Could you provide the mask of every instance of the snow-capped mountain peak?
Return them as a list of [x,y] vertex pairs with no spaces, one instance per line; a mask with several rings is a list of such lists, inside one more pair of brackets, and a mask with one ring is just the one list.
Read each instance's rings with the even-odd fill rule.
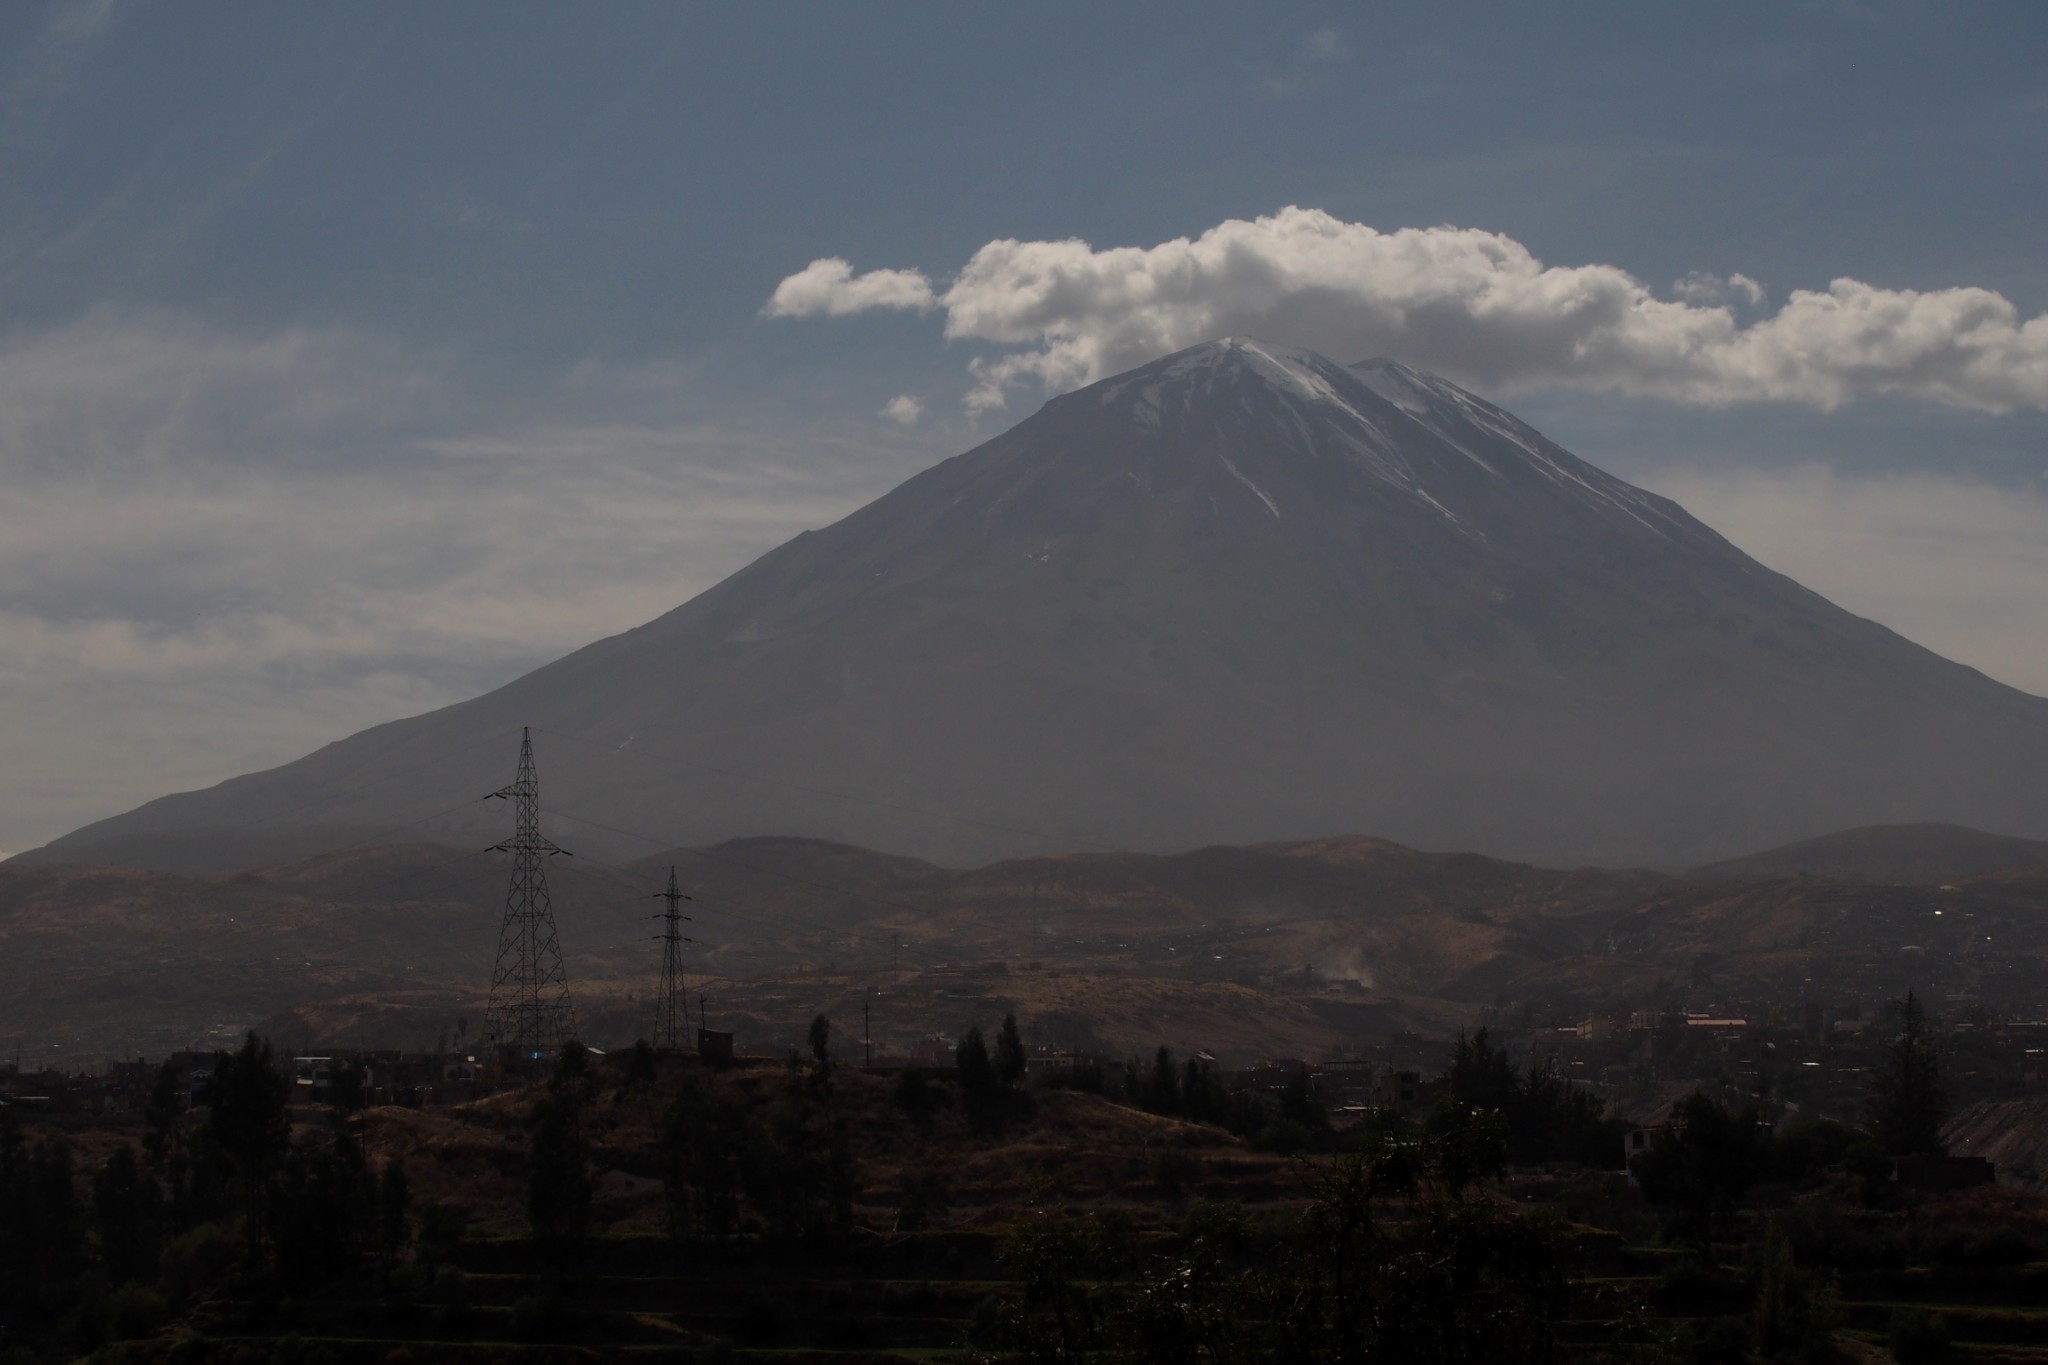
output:
[[[1348,831],[1538,859],[1697,862],[1831,828],[1924,820],[2020,830],[2048,830],[2048,705],[1932,655],[1759,565],[1673,504],[1598,469],[1454,383],[1383,359],[1349,367],[1315,351],[1234,336],[1186,350],[1053,400],[1010,430],[923,473],[835,524],[798,537],[657,620],[573,654],[476,700],[357,735],[283,768],[156,802],[67,841],[266,826],[280,809],[332,829],[403,824],[502,780],[500,737],[532,724],[549,739],[550,788],[590,820],[687,845],[758,833],[813,835],[960,862],[1012,852],[1023,829],[1062,843],[1161,850]],[[676,765],[663,780],[624,756],[655,752]],[[421,753],[459,755],[422,777]]]

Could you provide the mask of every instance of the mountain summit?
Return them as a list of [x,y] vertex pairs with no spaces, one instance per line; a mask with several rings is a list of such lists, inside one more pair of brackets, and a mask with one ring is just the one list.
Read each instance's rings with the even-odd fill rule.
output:
[[[1943,820],[2040,835],[2048,822],[2048,705],[1926,651],[1754,562],[1674,504],[1591,467],[1506,412],[1443,380],[1382,359],[1347,367],[1310,351],[1233,338],[1198,346],[1053,400],[1008,432],[931,469],[828,528],[799,536],[674,611],[462,704],[364,732],[281,768],[161,800],[69,835],[44,856],[146,847],[152,836],[202,828],[246,842],[254,830],[396,827],[502,784],[520,724],[537,726],[545,801],[563,818],[562,840],[634,851],[766,832],[826,837],[954,862],[1067,846],[1153,849],[1349,832],[1548,861],[1694,863],[1855,824]],[[490,828],[482,810],[441,817],[458,830]]]

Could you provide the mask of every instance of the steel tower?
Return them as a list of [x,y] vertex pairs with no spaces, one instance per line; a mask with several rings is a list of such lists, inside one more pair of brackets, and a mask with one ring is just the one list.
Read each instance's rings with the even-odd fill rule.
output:
[[560,1047],[573,1034],[575,1025],[544,868],[546,859],[564,851],[540,835],[536,769],[529,730],[523,729],[517,778],[513,784],[490,795],[514,802],[515,837],[492,848],[513,854],[513,865],[487,1013],[487,1040],[495,1047],[529,1062]]
[[664,931],[660,938],[664,945],[654,1042],[658,1045],[678,1046],[683,1043],[688,1024],[687,1001],[682,980],[681,945],[691,941],[680,934],[680,924],[691,919],[679,912],[680,901],[691,899],[679,890],[675,868],[670,866],[666,889],[656,897],[666,902],[665,910],[658,917],[664,921]]

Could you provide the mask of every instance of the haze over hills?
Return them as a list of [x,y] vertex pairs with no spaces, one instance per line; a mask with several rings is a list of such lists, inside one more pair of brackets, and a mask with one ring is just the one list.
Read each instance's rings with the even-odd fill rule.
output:
[[1885,883],[1930,885],[1993,873],[2048,866],[2048,842],[2009,837],[1953,825],[1924,823],[1845,830],[1716,863],[1697,870],[1704,876],[1756,881],[1806,876]]
[[[798,1043],[818,1012],[843,1022],[870,1016],[879,1047],[901,1048],[1015,1012],[1035,1038],[1126,1056],[1165,1044],[1247,1062],[1261,1056],[1325,1056],[1403,1031],[1443,1039],[1492,1010],[1543,1021],[1742,1000],[1745,1011],[1900,998],[1908,989],[2022,1011],[2034,998],[2048,944],[2048,867],[1959,879],[1953,886],[1885,886],[1812,876],[1760,883],[1625,870],[1556,871],[1466,854],[1432,854],[1359,837],[1150,855],[1084,853],[1008,860],[966,871],[819,841],[759,838],[665,852],[623,869],[556,860],[550,882],[582,1038],[604,1048],[647,1035],[659,956],[647,914],[672,862],[693,896],[688,992],[748,1047],[772,1054]],[[196,877],[126,869],[0,866],[0,956],[33,988],[0,997],[0,1048],[61,1062],[230,1041],[252,1026],[286,1046],[443,1047],[481,1019],[507,883],[504,855],[416,843],[331,853],[277,867]]]
[[1504,411],[1443,380],[1383,360],[1347,367],[1310,352],[1233,338],[1196,347],[1056,399],[1007,432],[920,475],[830,527],[798,537],[662,618],[590,646],[475,700],[359,733],[286,766],[160,800],[68,835],[42,855],[158,864],[166,844],[246,850],[255,836],[316,827],[334,843],[397,826],[454,842],[495,838],[503,819],[476,799],[508,780],[520,726],[536,726],[545,802],[563,842],[614,858],[756,834],[816,836],[959,865],[1033,851],[1097,847],[1156,851],[1365,831],[1419,847],[1471,849],[1538,862],[1689,865],[1846,826],[1933,820],[2048,833],[2048,706],[1842,610],[1744,555],[1675,504],[1594,469]]

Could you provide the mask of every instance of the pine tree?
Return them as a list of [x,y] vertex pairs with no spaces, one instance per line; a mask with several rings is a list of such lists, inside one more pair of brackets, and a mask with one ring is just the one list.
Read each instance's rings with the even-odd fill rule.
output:
[[1947,1099],[1924,1011],[1911,991],[1903,1003],[1901,1032],[1886,1048],[1885,1064],[1877,1071],[1869,1104],[1877,1138],[1888,1153],[1895,1155],[1939,1155],[1946,1151],[1940,1132],[1947,1113]]
[[580,1241],[585,1231],[592,1194],[588,1145],[583,1122],[585,1110],[596,1094],[596,1075],[588,1053],[581,1043],[572,1039],[563,1046],[544,1095],[535,1105],[529,1120],[531,1162],[528,1193],[530,1223],[537,1241],[560,1245]]
[[179,1091],[179,1078],[172,1064],[167,1060],[160,1068],[145,1107],[143,1143],[144,1151],[152,1165],[162,1165],[172,1149],[182,1108]]
[[821,1081],[829,1081],[831,1068],[830,1037],[831,1027],[827,1016],[819,1013],[811,1022],[808,1032],[808,1041],[817,1075]]
[[1026,1055],[1018,1030],[1014,1014],[1007,1014],[1004,1019],[997,1040],[993,1061],[996,1078],[1006,1087],[1015,1087],[1023,1080],[1026,1070]]
[[155,1277],[161,1248],[164,1217],[163,1192],[156,1178],[137,1161],[134,1149],[125,1142],[117,1146],[93,1182],[93,1218],[100,1245],[101,1259],[109,1281],[116,1285],[132,1280],[147,1280]]
[[202,1091],[200,1102],[209,1106],[206,1134],[234,1163],[237,1175],[253,1189],[283,1156],[289,1144],[289,1123],[286,1107],[290,1083],[275,1064],[270,1044],[251,1032],[237,1053],[218,1055],[213,1073]]
[[1000,1087],[987,1046],[979,1026],[974,1026],[967,1032],[956,1047],[956,1062],[962,1094],[971,1107],[985,1106]]

